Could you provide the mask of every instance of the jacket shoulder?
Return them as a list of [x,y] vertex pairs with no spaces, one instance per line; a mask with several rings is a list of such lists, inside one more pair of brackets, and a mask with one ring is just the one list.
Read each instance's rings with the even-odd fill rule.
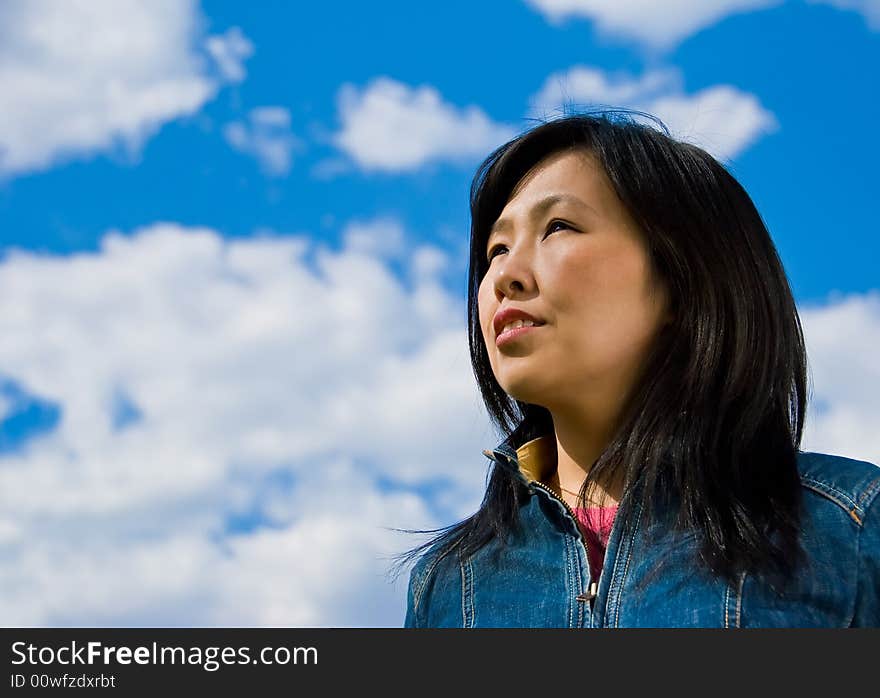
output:
[[455,553],[458,546],[457,542],[450,545],[435,544],[419,555],[410,573],[407,595],[407,606],[404,627],[431,627],[432,623],[429,617],[429,607],[433,589],[438,586],[442,589],[447,589],[449,585],[448,575],[458,570],[458,564]]
[[799,451],[797,456],[798,468],[802,486],[841,507],[861,526],[866,512],[880,491],[880,468],[873,463],[841,456],[823,453]]

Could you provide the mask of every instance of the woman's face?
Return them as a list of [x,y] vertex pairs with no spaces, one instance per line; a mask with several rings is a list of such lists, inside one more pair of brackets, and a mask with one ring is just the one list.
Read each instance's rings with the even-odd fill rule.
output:
[[[644,359],[660,326],[668,319],[666,289],[653,286],[648,255],[639,232],[594,156],[583,149],[553,154],[537,165],[520,183],[493,226],[485,253],[492,260],[478,290],[479,320],[492,369],[499,384],[511,397],[550,409],[605,405],[618,407],[637,377]],[[543,324],[506,333],[494,327],[496,314],[511,308],[524,311]]]

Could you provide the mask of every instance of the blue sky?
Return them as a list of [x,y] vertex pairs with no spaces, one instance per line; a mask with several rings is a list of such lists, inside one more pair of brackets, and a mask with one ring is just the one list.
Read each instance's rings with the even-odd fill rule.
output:
[[[414,173],[365,174],[356,169],[330,178],[313,176],[315,165],[337,156],[326,137],[338,129],[336,94],[343,82],[362,87],[381,75],[411,86],[432,85],[453,105],[478,105],[494,119],[522,129],[528,100],[549,74],[579,64],[636,76],[657,66],[678,68],[688,94],[722,83],[756,95],[779,122],[779,128],[739,154],[731,164],[764,215],[790,271],[799,299],[822,300],[830,290],[862,291],[877,283],[869,251],[878,249],[870,207],[871,163],[880,156],[880,144],[863,135],[880,103],[880,86],[871,77],[880,57],[880,43],[861,13],[794,1],[764,10],[729,16],[659,55],[625,38],[600,38],[589,19],[572,17],[555,27],[528,4],[509,2],[454,3],[414,16],[410,3],[295,5],[288,3],[254,3],[244,12],[240,3],[210,2],[202,5],[210,33],[238,26],[254,45],[244,82],[223,91],[194,116],[166,122],[131,161],[94,152],[46,171],[23,174],[1,185],[2,245],[57,252],[94,249],[108,227],[129,230],[154,220],[174,220],[189,225],[208,225],[227,236],[247,236],[262,227],[278,231],[300,231],[336,243],[345,220],[391,214],[425,238],[444,246],[467,229],[466,190],[477,156],[460,163],[434,162]],[[278,105],[290,111],[292,132],[301,143],[288,175],[266,178],[257,161],[232,150],[219,133],[222,125],[261,105]]]
[[[486,468],[479,451],[496,443],[476,396],[465,350],[464,307],[469,184],[476,165],[494,146],[566,104],[641,108],[658,114],[677,136],[698,143],[724,161],[753,197],[781,253],[808,331],[816,407],[807,445],[874,461],[880,457],[876,428],[880,379],[872,350],[880,336],[880,306],[873,164],[880,155],[871,127],[880,103],[880,4],[876,0],[671,2],[666,7],[600,0],[450,1],[425,10],[408,3],[91,2],[86,16],[62,2],[9,2],[0,12],[0,88],[8,100],[0,127],[0,316],[6,347],[0,351],[0,556],[18,572],[0,587],[2,615],[13,624],[400,625],[404,588],[381,580],[382,557],[416,542],[380,532],[383,526],[439,526],[465,516],[479,503]],[[332,604],[332,569],[342,557],[376,597],[370,610]],[[109,565],[120,572],[96,585],[93,571]],[[144,578],[139,596],[125,582],[134,573]],[[174,564],[172,580],[154,570]]]

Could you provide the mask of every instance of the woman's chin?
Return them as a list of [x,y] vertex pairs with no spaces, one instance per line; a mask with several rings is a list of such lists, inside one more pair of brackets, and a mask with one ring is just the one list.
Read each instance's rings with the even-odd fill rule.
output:
[[503,383],[499,383],[506,393],[512,398],[524,403],[543,405],[546,401],[546,391],[540,389],[532,382],[524,381],[506,381]]

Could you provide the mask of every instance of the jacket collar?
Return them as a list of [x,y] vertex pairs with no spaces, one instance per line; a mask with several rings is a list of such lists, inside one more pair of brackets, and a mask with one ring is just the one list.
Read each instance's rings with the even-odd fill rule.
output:
[[556,439],[554,434],[538,436],[530,439],[518,428],[508,437],[491,450],[484,450],[483,454],[514,473],[526,484],[535,481],[543,481],[555,471],[557,463]]
[[[525,485],[529,486],[536,481],[542,481],[551,475],[557,467],[557,448],[555,432],[548,435],[538,435],[532,430],[526,430],[521,423],[510,435],[491,450],[483,450],[483,454],[510,472]],[[645,470],[639,473],[634,483],[625,490],[618,505],[618,514],[633,501],[638,501],[645,482]],[[654,502],[655,517],[667,516],[668,507],[672,507],[671,511],[677,512],[677,504],[666,503],[661,499]]]
[[557,446],[555,436],[548,435],[535,438],[527,442],[516,449],[517,459],[520,471],[529,480],[543,481],[555,472],[557,465]]

